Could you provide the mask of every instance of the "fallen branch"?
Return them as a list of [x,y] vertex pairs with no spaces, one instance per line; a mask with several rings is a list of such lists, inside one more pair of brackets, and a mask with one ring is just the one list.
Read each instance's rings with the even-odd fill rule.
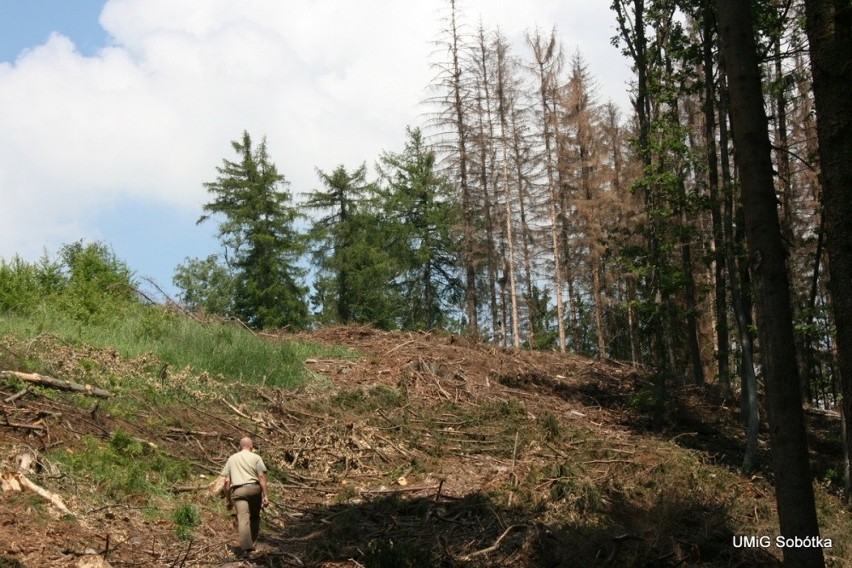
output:
[[488,554],[497,551],[499,548],[500,544],[509,533],[514,529],[526,526],[524,525],[511,525],[499,536],[492,546],[485,548],[464,556],[460,559],[463,561],[468,561],[476,557]]
[[71,382],[33,373],[26,373],[14,371],[0,371],[0,377],[5,378],[16,378],[28,382],[55,389],[80,393],[101,398],[108,398],[113,396],[111,392],[89,385],[85,385]]
[[34,492],[48,501],[63,513],[68,514],[72,514],[63,502],[59,496],[39,486],[31,481],[20,472],[7,472],[0,474],[0,487],[4,491],[21,491],[25,489]]
[[408,345],[415,342],[416,341],[412,339],[412,340],[407,341],[397,345],[391,349],[385,355],[389,355],[395,351],[400,348]]
[[222,397],[218,399],[231,410],[238,415],[244,418],[252,421],[257,422],[256,420],[245,414],[239,409],[232,405],[228,402]]
[[5,424],[2,425],[15,429],[21,429],[38,431],[42,431],[46,429],[46,426],[37,423],[30,424],[18,423],[10,421],[8,417],[4,411]]
[[203,431],[189,430],[173,427],[168,427],[167,429],[168,433],[165,435],[185,435],[192,436],[215,437],[220,437],[225,436],[218,432],[211,432]]
[[10,396],[3,400],[6,403],[10,403],[21,398],[27,394],[32,391],[32,387],[28,386],[22,390],[17,393]]

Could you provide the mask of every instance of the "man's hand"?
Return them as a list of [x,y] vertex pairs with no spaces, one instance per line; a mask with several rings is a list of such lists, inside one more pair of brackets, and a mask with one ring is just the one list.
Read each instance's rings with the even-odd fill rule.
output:
[[262,498],[262,507],[264,508],[268,506],[269,504],[269,500],[267,495],[263,495]]

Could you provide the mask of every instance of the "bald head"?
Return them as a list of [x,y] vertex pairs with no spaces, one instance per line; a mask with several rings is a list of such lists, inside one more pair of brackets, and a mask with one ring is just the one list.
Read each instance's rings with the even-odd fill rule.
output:
[[253,443],[250,437],[243,437],[240,441],[240,449],[243,450],[252,450],[253,448]]

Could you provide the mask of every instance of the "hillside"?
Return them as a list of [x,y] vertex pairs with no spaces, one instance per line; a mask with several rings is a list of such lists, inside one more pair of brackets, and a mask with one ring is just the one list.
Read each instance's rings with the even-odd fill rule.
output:
[[[294,389],[268,386],[264,377],[237,377],[171,366],[150,354],[129,357],[110,347],[94,347],[49,333],[6,336],[0,345],[0,370],[33,371],[110,390],[112,397],[103,399],[25,384],[14,378],[1,379],[0,461],[7,481],[23,459],[32,462],[24,476],[62,499],[69,511],[64,513],[33,492],[0,492],[0,567],[82,566],[447,566],[779,566],[779,549],[734,548],[733,536],[777,534],[769,470],[747,479],[735,472],[743,437],[733,409],[691,388],[674,389],[665,431],[653,434],[643,404],[643,375],[630,367],[544,352],[517,352],[469,342],[450,335],[387,333],[364,327],[336,327],[305,334],[257,338],[267,342],[314,346],[298,351],[309,376]],[[265,512],[260,556],[247,562],[234,559],[235,531],[222,499],[214,495],[216,474],[242,434],[249,433],[270,469],[272,505]],[[812,414],[813,447],[819,485],[818,495],[823,532],[835,546],[826,552],[830,566],[852,564],[847,518],[830,480],[838,457],[838,423],[831,416]]]

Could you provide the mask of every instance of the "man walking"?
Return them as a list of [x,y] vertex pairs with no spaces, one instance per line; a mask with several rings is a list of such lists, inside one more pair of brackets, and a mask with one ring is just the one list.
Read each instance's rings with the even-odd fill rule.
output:
[[240,440],[240,451],[230,456],[221,473],[225,479],[224,490],[229,502],[229,507],[233,506],[236,510],[241,551],[243,555],[250,553],[254,548],[259,533],[261,508],[268,505],[268,495],[267,482],[265,473],[267,469],[261,457],[253,452],[253,443],[250,438],[245,437]]

